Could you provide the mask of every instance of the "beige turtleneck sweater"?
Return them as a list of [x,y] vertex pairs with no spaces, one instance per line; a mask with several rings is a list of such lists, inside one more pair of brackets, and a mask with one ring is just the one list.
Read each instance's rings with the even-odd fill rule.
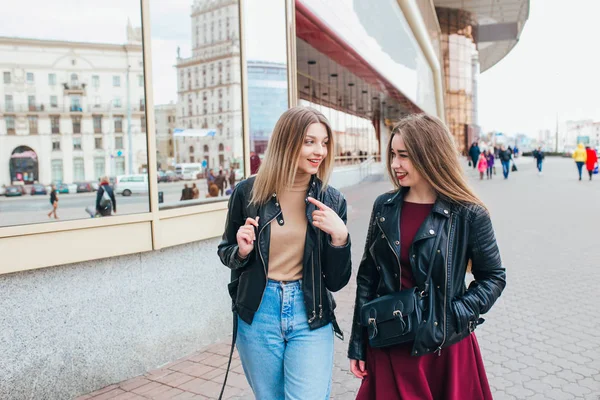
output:
[[[311,175],[298,173],[292,187],[283,193],[277,195],[277,199],[281,208],[283,218],[279,217],[271,222],[268,274],[269,279],[280,281],[294,281],[302,278],[303,270],[303,259],[307,227],[306,206],[305,200]],[[285,224],[279,223],[282,218]]]

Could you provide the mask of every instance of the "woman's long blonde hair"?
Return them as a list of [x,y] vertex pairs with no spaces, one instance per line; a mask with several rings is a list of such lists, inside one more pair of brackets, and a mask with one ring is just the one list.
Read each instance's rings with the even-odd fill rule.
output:
[[415,114],[406,117],[399,121],[392,131],[387,148],[387,171],[396,189],[402,188],[399,181],[391,166],[391,151],[393,136],[400,135],[403,140],[410,159],[414,167],[419,173],[433,188],[437,195],[451,202],[461,204],[477,204],[485,208],[484,204],[472,190],[466,180],[459,159],[459,154],[453,138],[448,129],[438,118],[424,114]]
[[328,152],[327,157],[323,160],[317,175],[326,186],[333,168],[333,161],[334,137],[328,120],[322,113],[311,107],[296,106],[283,113],[277,123],[270,139],[266,153],[255,180],[252,191],[251,203],[258,205],[265,204],[274,193],[280,193],[291,187],[295,180],[299,157],[308,128],[312,123],[319,123],[324,125],[327,131],[328,139],[327,148]]

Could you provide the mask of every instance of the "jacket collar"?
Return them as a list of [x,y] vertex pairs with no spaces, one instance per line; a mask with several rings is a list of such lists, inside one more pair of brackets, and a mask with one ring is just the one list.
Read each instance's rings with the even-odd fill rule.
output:
[[[400,219],[401,211],[405,196],[409,188],[402,188],[394,192],[390,193],[388,198],[384,200],[383,206],[381,212],[377,217],[377,223],[380,227],[388,240],[390,245],[394,250],[399,259],[400,255]],[[446,200],[438,196],[431,212],[420,227],[414,238],[413,243],[422,240],[436,237],[447,219],[451,216],[453,209],[450,203]]]

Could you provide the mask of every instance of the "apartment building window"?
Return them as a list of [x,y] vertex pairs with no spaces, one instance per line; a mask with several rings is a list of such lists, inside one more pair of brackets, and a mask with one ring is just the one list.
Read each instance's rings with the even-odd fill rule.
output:
[[4,72],[3,75],[3,80],[4,84],[10,84],[11,82],[11,73],[9,72]]
[[92,78],[92,86],[97,89],[98,87],[99,89],[100,81],[99,76],[97,75],[93,75]]
[[62,182],[64,178],[63,177],[63,161],[59,159],[57,160],[53,160],[51,161],[51,165],[52,181],[55,182]]
[[36,100],[35,96],[28,96],[28,107],[29,111],[35,111],[36,109]]
[[115,138],[115,148],[118,149],[122,149],[124,148],[123,143],[123,138],[122,136],[118,136],[116,137]]
[[60,117],[58,116],[50,116],[51,122],[51,132],[54,134],[58,134],[60,131]]
[[113,106],[116,108],[121,108],[121,99],[119,98],[114,98],[113,102]]
[[53,96],[55,95],[51,96],[50,97],[50,106],[54,108],[57,108],[58,106],[58,100],[57,96]]
[[77,116],[78,117],[72,117],[73,132],[74,134],[78,134],[81,133],[81,117]]
[[74,87],[79,87],[79,82],[78,75],[74,73],[72,73],[70,78],[71,82],[71,86]]
[[115,162],[115,175],[124,175],[125,173],[125,159],[122,157],[118,157]]
[[73,177],[75,182],[82,181],[86,180],[85,179],[84,162],[83,158],[74,158],[73,161]]
[[29,133],[32,134],[38,134],[38,117],[36,116],[28,116]]
[[49,73],[48,76],[48,84],[52,86],[56,85],[56,74],[54,73]]
[[103,138],[101,137],[95,137],[94,142],[95,140],[95,149],[100,150],[104,149],[103,148]]
[[14,135],[15,133],[15,118],[14,116],[10,116],[6,115],[4,116],[7,132],[8,135]]
[[14,107],[13,96],[11,95],[5,95],[5,111],[10,112],[14,111]]
[[35,81],[34,73],[29,72],[26,74],[27,82],[28,83],[33,84]]
[[98,157],[94,158],[94,174],[95,172],[94,178],[97,179],[103,177],[105,174],[105,159],[102,157]]
[[143,116],[141,118],[141,132],[146,132],[146,118],[147,117]]
[[70,111],[75,112],[82,112],[81,102],[80,101],[80,97],[78,96],[72,96],[71,99],[71,106]]
[[96,115],[93,116],[93,121],[94,133],[102,133],[102,116]]
[[101,100],[99,96],[96,96],[94,100],[94,106],[95,108],[99,108],[101,105]]
[[55,151],[60,151],[61,149],[61,143],[60,139],[53,139],[52,144],[52,150]]
[[78,137],[73,137],[73,149],[76,150],[82,150],[82,140],[80,136],[76,136]]
[[114,131],[117,133],[122,133],[123,131],[123,118],[119,116],[115,116],[117,117],[114,117]]
[[116,87],[120,87],[121,85],[121,83],[120,76],[113,76],[113,86]]

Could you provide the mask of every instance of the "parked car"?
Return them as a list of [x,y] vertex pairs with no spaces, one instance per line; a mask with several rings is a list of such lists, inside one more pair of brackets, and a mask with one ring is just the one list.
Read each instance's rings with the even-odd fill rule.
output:
[[117,176],[117,181],[113,188],[115,193],[120,194],[124,196],[129,196],[133,194],[143,194],[148,193],[148,174],[136,174],[134,175],[127,175]]
[[167,170],[166,175],[168,179],[168,182],[176,182],[181,180],[179,176],[173,171],[168,171]]
[[6,186],[5,196],[8,197],[13,197],[22,196],[24,187],[22,186],[8,186],[7,188]]
[[93,192],[94,191],[92,186],[91,183],[87,182],[78,182],[77,184],[76,182],[77,188],[77,193]]
[[99,182],[90,182],[92,187],[93,191],[98,191],[99,187]]
[[158,171],[158,176],[157,181],[160,183],[169,182],[169,177],[165,171]]
[[48,193],[45,186],[41,184],[36,184],[32,185],[30,193],[32,195],[47,195]]
[[69,185],[65,184],[57,184],[56,187],[57,192],[60,194],[68,194],[69,192]]

